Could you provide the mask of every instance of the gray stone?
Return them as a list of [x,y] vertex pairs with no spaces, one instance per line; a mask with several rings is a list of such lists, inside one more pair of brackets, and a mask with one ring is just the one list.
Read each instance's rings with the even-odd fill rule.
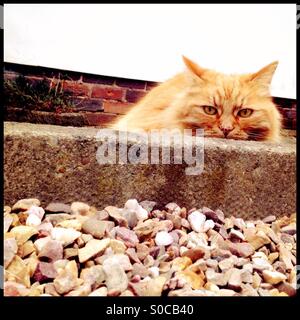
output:
[[115,254],[111,256],[110,256],[106,259],[103,262],[103,267],[106,266],[110,267],[108,266],[110,265],[117,264],[122,267],[125,272],[133,270],[131,269],[133,268],[128,256],[124,254]]
[[[96,150],[100,143],[95,138],[99,128],[74,127],[8,122],[4,123],[4,173],[10,179],[4,179],[4,204],[11,205],[26,195],[38,195],[43,206],[57,199],[63,203],[71,203],[76,198],[100,209],[112,204],[121,208],[132,195],[138,200],[149,199],[156,201],[159,206],[175,200],[179,203],[186,203],[193,207],[205,206],[214,209],[219,208],[228,215],[234,215],[246,219],[250,217],[263,218],[271,213],[277,216],[296,211],[296,149],[295,138],[286,138],[279,144],[251,141],[239,141],[224,139],[205,138],[204,170],[200,176],[186,175],[185,169],[188,164],[162,164],[154,165],[136,164],[110,165],[97,163]],[[88,154],[91,160],[87,163],[82,158]],[[128,148],[137,142],[131,139],[128,143]],[[150,176],[153,183],[149,183]]]
[[108,231],[112,229],[114,227],[114,223],[111,221],[102,221],[98,220],[93,217],[89,218],[82,224],[82,231],[85,233],[89,234],[98,239],[102,239],[104,237],[106,230]]
[[45,209],[46,212],[57,213],[61,212],[62,213],[71,213],[71,209],[70,205],[64,204],[65,203],[55,202],[50,202]]
[[96,288],[100,286],[105,280],[105,274],[102,266],[101,265],[97,265],[89,268],[83,269],[81,273],[80,278],[83,279],[86,284],[89,284],[93,287],[91,288]]
[[262,220],[264,223],[271,223],[275,221],[276,220],[276,216],[274,215],[270,215],[266,217]]
[[142,278],[144,278],[148,276],[150,272],[149,273],[149,269],[142,264],[140,263],[134,263],[132,267],[133,267],[132,270],[132,274],[133,276],[138,275]]
[[108,264],[103,266],[103,269],[105,273],[106,278],[105,282],[108,290],[108,292],[112,290],[119,291],[120,293],[126,290],[128,286],[128,280],[127,276],[125,272],[121,266],[117,264]]
[[126,209],[122,209],[121,213],[123,217],[127,222],[129,228],[134,228],[137,224],[138,220],[135,211]]
[[154,209],[157,203],[155,201],[143,200],[145,201],[141,201],[139,204],[149,213]]
[[205,273],[207,281],[208,281],[219,286],[224,286],[226,285],[228,280],[226,276],[225,278],[225,274],[221,273],[217,273],[212,269],[207,269]]
[[56,213],[54,214],[46,214],[46,216],[45,220],[51,222],[53,226],[55,226],[59,223],[66,220],[72,219],[72,216],[70,214],[64,213]]

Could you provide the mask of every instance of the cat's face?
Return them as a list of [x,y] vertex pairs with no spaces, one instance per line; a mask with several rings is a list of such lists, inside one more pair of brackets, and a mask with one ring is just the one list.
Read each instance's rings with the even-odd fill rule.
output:
[[184,58],[185,63],[189,69],[187,75],[191,84],[185,93],[185,107],[182,114],[182,122],[186,128],[203,128],[206,136],[244,140],[270,140],[277,141],[279,137],[281,117],[278,111],[270,98],[269,87],[274,72],[277,66],[277,62],[271,64],[254,74],[240,75],[226,75],[202,68],[197,65],[189,59]]

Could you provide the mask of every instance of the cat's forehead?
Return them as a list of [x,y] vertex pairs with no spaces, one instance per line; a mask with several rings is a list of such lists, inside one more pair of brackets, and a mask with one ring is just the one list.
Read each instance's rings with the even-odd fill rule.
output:
[[226,102],[232,102],[235,104],[242,103],[243,99],[250,93],[242,80],[239,75],[227,75],[217,74],[207,86],[208,96],[213,100],[215,104],[223,104]]

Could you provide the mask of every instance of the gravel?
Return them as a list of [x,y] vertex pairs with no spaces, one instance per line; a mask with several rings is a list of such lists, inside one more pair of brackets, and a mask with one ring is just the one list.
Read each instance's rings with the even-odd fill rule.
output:
[[58,202],[50,203],[43,209],[38,199],[21,199],[11,207],[4,206],[4,296],[11,296],[255,296],[291,296],[296,294],[296,214],[278,218],[272,214],[262,220],[245,221],[240,217],[227,216],[220,210],[212,210],[205,207],[188,209],[179,206],[174,202],[166,204],[165,209],[157,210],[155,202],[146,200],[139,203],[136,199],[129,199],[122,208],[111,206],[99,210],[85,203],[76,201],[70,205]]

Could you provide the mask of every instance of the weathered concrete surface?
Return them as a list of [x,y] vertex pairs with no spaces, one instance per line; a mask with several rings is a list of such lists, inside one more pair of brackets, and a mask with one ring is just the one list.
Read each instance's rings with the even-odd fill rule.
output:
[[131,164],[99,165],[96,160],[96,153],[99,143],[95,138],[98,129],[85,127],[80,128],[9,122],[4,124],[4,200],[6,205],[11,205],[21,198],[38,197],[44,206],[53,200],[68,203],[75,201],[83,201],[100,209],[108,205],[123,206],[127,199],[136,197],[139,201],[146,200],[153,200],[163,205],[172,201],[188,208],[206,206],[213,209],[222,208],[226,215],[234,215],[242,217],[261,218],[273,213],[278,216],[295,212],[296,203],[296,147],[294,138],[288,138],[280,144],[212,139],[205,139],[204,172],[196,177],[184,174],[187,164],[177,165],[135,165]]

